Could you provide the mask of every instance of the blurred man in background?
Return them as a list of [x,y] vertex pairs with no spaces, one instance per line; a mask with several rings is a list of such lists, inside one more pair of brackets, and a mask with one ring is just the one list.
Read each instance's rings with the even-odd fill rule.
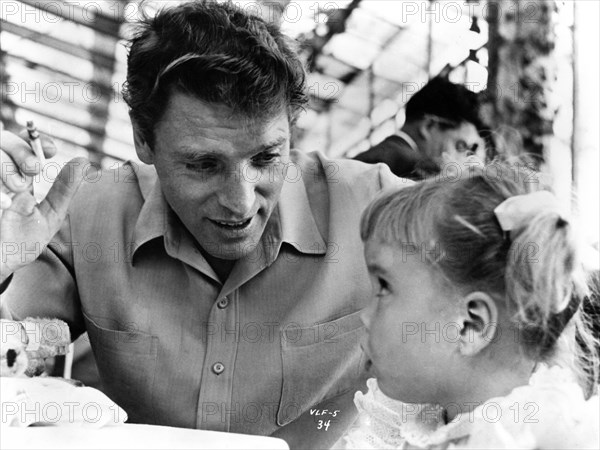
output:
[[461,165],[469,158],[477,158],[483,162],[486,156],[486,146],[482,135],[486,129],[479,117],[478,95],[461,85],[455,84],[442,77],[436,77],[410,98],[406,105],[406,121],[401,130],[370,149],[353,158],[367,163],[386,163],[394,174],[400,177],[420,180],[439,173],[444,164],[455,163]]

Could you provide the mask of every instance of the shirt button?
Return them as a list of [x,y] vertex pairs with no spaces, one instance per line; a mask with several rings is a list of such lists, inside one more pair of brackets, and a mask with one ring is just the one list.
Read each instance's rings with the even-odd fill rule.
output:
[[220,299],[217,303],[218,308],[223,309],[227,307],[229,303],[229,299],[227,297],[223,297],[225,298]]
[[214,364],[213,363],[212,370],[216,375],[220,375],[225,369],[225,367],[222,363],[218,362]]

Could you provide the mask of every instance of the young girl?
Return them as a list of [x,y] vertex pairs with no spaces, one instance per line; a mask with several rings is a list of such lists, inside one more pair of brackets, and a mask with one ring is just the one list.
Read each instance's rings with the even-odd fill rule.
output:
[[369,335],[364,347],[376,378],[368,380],[368,393],[354,396],[360,417],[338,445],[348,448],[600,448],[598,395],[585,400],[596,388],[598,373],[595,342],[586,328],[581,305],[586,289],[576,249],[573,225],[557,207],[556,199],[547,191],[531,192],[539,185],[530,176],[508,166],[496,164],[486,169],[475,169],[459,180],[431,180],[379,196],[364,213],[360,232],[365,245],[365,257],[375,290],[375,300],[362,314]]

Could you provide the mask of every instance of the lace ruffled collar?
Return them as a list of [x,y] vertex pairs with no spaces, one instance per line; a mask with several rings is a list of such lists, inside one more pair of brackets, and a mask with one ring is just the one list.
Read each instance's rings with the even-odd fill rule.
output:
[[492,398],[468,413],[457,415],[453,421],[445,423],[443,409],[437,405],[425,404],[409,404],[389,398],[380,390],[375,379],[368,380],[367,385],[369,389],[366,394],[356,392],[355,401],[362,423],[350,438],[356,443],[374,448],[404,448],[411,446],[422,448],[455,448],[459,447],[480,448],[552,448],[559,443],[576,448],[598,448],[598,396],[586,401],[580,388],[568,371],[556,366],[549,368],[542,365],[532,376],[528,385],[515,388],[507,397]]
[[365,422],[365,426],[371,430],[374,436],[365,436],[367,441],[371,444],[385,444],[384,448],[400,448],[405,441],[422,448],[427,445],[432,434],[443,422],[443,409],[437,405],[425,404],[413,404],[401,402],[388,397],[379,389],[376,379],[372,378],[367,381],[368,392],[364,394],[357,392],[355,396],[355,403],[360,414]]

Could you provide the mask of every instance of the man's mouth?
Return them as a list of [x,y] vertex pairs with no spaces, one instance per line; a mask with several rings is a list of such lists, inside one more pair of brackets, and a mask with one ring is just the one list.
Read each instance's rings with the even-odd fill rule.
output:
[[246,220],[238,221],[230,221],[210,220],[219,227],[230,230],[242,230],[248,227],[252,221],[252,217]]

